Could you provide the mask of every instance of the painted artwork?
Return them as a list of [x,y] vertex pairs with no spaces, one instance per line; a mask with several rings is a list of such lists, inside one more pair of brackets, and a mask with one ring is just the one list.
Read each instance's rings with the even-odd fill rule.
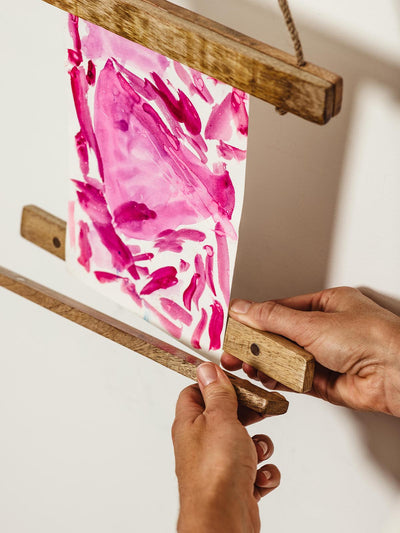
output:
[[248,127],[248,95],[203,74],[96,26],[70,15],[69,26],[72,43],[69,52],[69,71],[74,104],[73,133],[75,137],[68,223],[67,263],[76,276],[193,348],[211,354],[218,354],[222,346],[238,239],[238,229],[243,201]]

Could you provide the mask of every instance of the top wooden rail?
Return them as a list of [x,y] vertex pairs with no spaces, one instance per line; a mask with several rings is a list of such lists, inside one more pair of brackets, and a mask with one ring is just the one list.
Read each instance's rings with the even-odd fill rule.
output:
[[46,2],[155,51],[270,103],[281,109],[299,116],[314,123],[325,124],[340,111],[342,99],[342,77],[310,63],[298,68],[294,56],[251,38],[195,13],[164,0],[45,0]]

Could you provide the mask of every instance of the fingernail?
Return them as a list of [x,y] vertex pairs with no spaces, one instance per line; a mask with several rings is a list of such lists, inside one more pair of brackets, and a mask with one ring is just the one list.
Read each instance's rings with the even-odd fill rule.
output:
[[262,441],[257,441],[257,443],[259,446],[261,448],[263,457],[265,457],[267,454],[269,449],[267,444],[266,442],[261,440]]
[[217,381],[218,377],[215,365],[209,363],[205,363],[200,365],[197,369],[197,376],[200,383],[205,387]]
[[247,313],[252,303],[245,300],[234,300],[230,308],[234,313],[243,314]]
[[265,477],[265,481],[269,481],[272,477],[272,473],[269,471],[266,470],[262,472],[263,474],[264,479]]

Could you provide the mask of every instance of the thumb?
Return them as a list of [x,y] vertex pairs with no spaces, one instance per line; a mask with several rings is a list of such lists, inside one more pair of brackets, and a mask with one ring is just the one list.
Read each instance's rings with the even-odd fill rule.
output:
[[[236,320],[253,328],[281,335],[294,341],[303,347],[311,341],[310,337],[315,333],[315,322],[317,313],[298,310],[285,306],[273,301],[269,301],[261,303],[253,303],[243,300],[234,300],[230,308],[230,316]],[[313,319],[313,324],[310,323]]]
[[235,391],[229,379],[223,371],[216,364],[206,362],[200,365],[197,369],[197,377],[206,408],[205,411],[209,413],[220,413],[224,418],[231,417],[237,419],[237,415],[238,403]]

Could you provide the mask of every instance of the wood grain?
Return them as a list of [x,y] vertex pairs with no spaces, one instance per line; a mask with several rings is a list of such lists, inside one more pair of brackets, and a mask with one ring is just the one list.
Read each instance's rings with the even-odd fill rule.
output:
[[295,57],[165,0],[45,0],[46,2],[164,55],[189,66],[307,120],[320,124],[325,124],[340,111],[342,98],[342,77],[309,63],[302,67],[297,67]]
[[[281,336],[255,330],[228,318],[226,333],[224,343],[224,350],[256,368],[277,381],[297,392],[306,392],[311,390],[314,372],[314,357],[296,344]],[[54,245],[55,240],[64,243],[66,239],[66,223],[60,219],[35,206],[31,205],[23,208],[21,228],[21,235],[30,241],[65,260],[64,245],[62,249]],[[258,356],[253,355],[254,346],[258,347]]]
[[[196,381],[196,367],[204,361],[133,328],[67,297],[0,267],[0,286],[17,294],[65,318],[123,346],[191,379]],[[269,392],[233,375],[226,373],[234,386],[239,402],[243,405],[262,415],[275,415],[284,414],[288,408],[288,401],[278,393]]]
[[62,259],[65,260],[66,222],[36,206],[28,205],[23,208],[20,231],[22,237]]
[[293,390],[299,392],[306,392],[311,389],[313,380],[315,361],[312,355],[296,344],[281,336],[250,328],[230,318],[228,324],[224,345],[224,350],[233,355]]

